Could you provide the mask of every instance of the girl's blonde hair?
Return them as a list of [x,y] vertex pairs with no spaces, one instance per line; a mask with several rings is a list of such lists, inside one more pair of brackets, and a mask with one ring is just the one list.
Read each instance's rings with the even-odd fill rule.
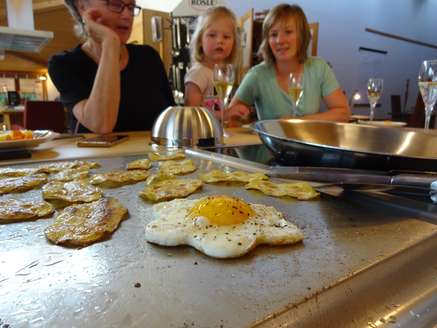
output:
[[308,57],[307,53],[309,44],[311,40],[311,34],[308,22],[304,12],[298,5],[281,4],[274,7],[267,15],[263,23],[262,32],[262,41],[258,53],[266,62],[270,64],[275,63],[276,60],[270,47],[269,42],[269,34],[272,27],[279,22],[284,22],[292,18],[295,20],[297,29],[297,44],[298,42],[297,56],[300,63],[304,63]]
[[210,8],[203,14],[198,18],[195,30],[190,44],[190,48],[191,58],[192,62],[202,62],[204,59],[204,53],[202,47],[202,38],[203,34],[208,27],[214,22],[218,19],[224,18],[228,18],[232,21],[233,25],[233,30],[234,42],[231,54],[225,59],[226,63],[235,63],[237,58],[240,41],[238,28],[237,24],[237,20],[235,15],[232,11],[225,7],[221,6],[218,7]]

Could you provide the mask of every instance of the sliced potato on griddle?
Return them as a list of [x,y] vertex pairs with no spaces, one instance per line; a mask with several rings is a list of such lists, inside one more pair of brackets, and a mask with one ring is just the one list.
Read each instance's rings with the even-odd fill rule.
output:
[[173,151],[175,150],[162,150],[160,151],[153,151],[149,152],[148,157],[149,155],[150,160],[155,161],[161,161],[176,160],[185,159],[185,154],[183,151],[179,150]]
[[22,192],[30,190],[39,186],[47,182],[47,176],[44,174],[36,174],[32,175],[18,177],[14,177],[10,178],[0,179],[0,195],[10,193]]
[[19,168],[8,167],[4,168],[0,168],[0,179],[11,177],[18,177],[30,175],[34,174],[37,172],[37,168]]
[[261,191],[265,194],[272,196],[279,197],[287,196],[295,198],[299,200],[307,200],[315,198],[319,196],[319,194],[308,182],[288,183],[274,183],[270,181],[260,180],[252,180],[244,187],[247,189],[256,189]]
[[32,201],[24,201],[12,199],[0,199],[0,221],[16,221],[23,220],[34,219],[47,216],[54,212],[54,208],[50,203],[43,201],[38,202]]
[[74,205],[67,207],[60,212],[55,219],[54,223],[45,229],[45,234],[48,240],[56,244],[63,244],[73,246],[85,246],[101,239],[105,238],[117,228],[122,220],[127,217],[128,211],[117,199],[104,197],[94,202]]
[[253,179],[260,180],[265,180],[269,178],[263,173],[250,173],[242,171],[225,172],[218,170],[212,170],[212,171],[199,175],[199,177],[202,181],[206,183],[229,182],[241,182],[246,183]]
[[76,203],[86,203],[98,200],[102,197],[102,191],[98,187],[90,185],[84,181],[75,181],[67,182],[57,181],[53,181],[43,186],[42,194],[44,199],[51,202],[54,206],[58,208],[67,206]]
[[76,168],[75,169],[81,168],[86,169],[91,169],[100,167],[100,164],[96,162],[89,161],[75,160],[77,161],[58,162],[46,164],[39,166],[38,171],[38,172],[47,173],[54,173],[62,171],[63,170]]
[[184,160],[171,160],[163,162],[160,166],[160,171],[161,171],[166,174],[174,175],[178,175],[187,174],[195,171],[197,168],[193,161],[191,159],[188,159]]
[[51,175],[49,178],[50,181],[59,181],[66,182],[74,180],[81,180],[86,179],[89,175],[89,170],[85,168],[79,167],[81,168],[67,169],[66,169]]
[[148,200],[155,202],[174,199],[175,198],[183,198],[193,193],[198,189],[202,187],[202,181],[197,179],[176,179],[174,178],[172,179],[161,180],[147,185],[145,189],[139,194],[143,199]]
[[114,188],[125,185],[129,184],[133,184],[138,182],[143,181],[148,177],[150,173],[145,170],[131,170],[127,171],[119,170],[115,170],[109,172],[97,174],[92,175],[90,181],[91,184],[98,185],[104,188]]
[[152,166],[152,162],[150,159],[146,158],[145,159],[141,159],[133,161],[129,163],[128,162],[127,169],[130,170],[139,169],[143,170],[147,170]]

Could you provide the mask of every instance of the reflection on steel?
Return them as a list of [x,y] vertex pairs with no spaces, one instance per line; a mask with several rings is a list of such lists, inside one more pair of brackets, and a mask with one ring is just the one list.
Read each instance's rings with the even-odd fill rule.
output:
[[169,108],[162,112],[155,122],[152,129],[152,141],[160,145],[175,146],[214,146],[222,143],[222,136],[220,124],[213,114],[203,107],[188,107],[174,106]]
[[437,171],[437,135],[424,132],[398,128],[368,126],[345,123],[338,123],[322,121],[309,121],[294,119],[288,120],[268,120],[255,122],[252,127],[260,136],[262,140],[280,162],[290,165],[303,165],[388,170],[394,169],[415,170],[424,170]]

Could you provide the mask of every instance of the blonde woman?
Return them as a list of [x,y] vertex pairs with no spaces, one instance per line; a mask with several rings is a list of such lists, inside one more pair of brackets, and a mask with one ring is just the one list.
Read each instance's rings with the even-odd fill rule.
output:
[[137,6],[134,0],[65,0],[65,3],[76,22],[76,30],[85,41],[75,48],[52,57],[49,63],[49,73],[60,94],[61,100],[69,112],[70,129],[81,132],[107,133],[115,131],[149,130],[152,126],[154,121],[161,111],[174,103],[172,94],[162,62],[157,52],[149,46],[126,44],[132,31],[133,17],[141,12],[141,8]]
[[[309,26],[303,10],[297,5],[281,4],[274,7],[265,18],[262,31],[262,41],[259,51],[264,61],[248,71],[230,104],[229,115],[235,118],[248,117],[251,105],[255,107],[259,120],[296,117],[306,119],[337,121],[348,121],[350,113],[346,97],[342,91],[331,68],[323,59],[315,57],[308,57],[307,53],[311,36]],[[296,107],[288,94],[288,85],[290,73],[303,77],[303,97]],[[325,103],[328,111],[320,112],[321,100]]]
[[[192,66],[185,76],[185,104],[188,106],[203,106],[207,98],[214,95],[213,70],[215,64],[226,63],[234,63],[237,55],[239,40],[238,36],[237,23],[235,16],[227,7],[216,7],[208,10],[201,16],[198,19],[195,31],[190,46],[191,58]],[[214,98],[209,100],[214,102]],[[211,107],[208,103],[206,107]]]

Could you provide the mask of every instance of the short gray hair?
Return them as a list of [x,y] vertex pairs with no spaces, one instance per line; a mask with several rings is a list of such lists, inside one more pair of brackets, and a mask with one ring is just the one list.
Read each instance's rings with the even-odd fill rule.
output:
[[64,3],[73,18],[75,23],[74,27],[74,31],[77,36],[81,38],[86,39],[88,35],[86,31],[84,23],[82,18],[76,5],[77,0],[64,0]]

